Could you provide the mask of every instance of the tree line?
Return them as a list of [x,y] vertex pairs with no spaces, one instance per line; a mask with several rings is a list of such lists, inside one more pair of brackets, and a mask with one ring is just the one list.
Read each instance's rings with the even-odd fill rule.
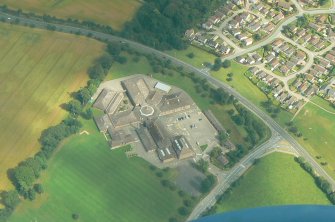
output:
[[326,195],[329,200],[332,204],[335,204],[335,193],[331,184],[324,178],[316,173],[311,165],[307,162],[305,160],[303,157],[296,157],[295,160],[300,166],[314,178],[315,183]]

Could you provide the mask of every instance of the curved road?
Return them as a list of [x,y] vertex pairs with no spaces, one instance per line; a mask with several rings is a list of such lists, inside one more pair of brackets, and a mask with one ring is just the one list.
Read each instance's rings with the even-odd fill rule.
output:
[[[254,159],[263,155],[267,150],[275,145],[278,140],[282,138],[288,141],[297,154],[305,158],[312,166],[319,175],[327,179],[333,186],[335,189],[335,182],[301,145],[278,124],[273,119],[251,102],[241,95],[234,89],[228,85],[208,75],[208,74],[193,66],[180,60],[162,52],[136,42],[128,40],[115,36],[87,29],[50,23],[22,17],[18,17],[1,12],[0,13],[0,18],[11,19],[19,19],[21,24],[33,25],[37,28],[45,29],[47,25],[54,25],[57,31],[69,33],[79,32],[83,35],[91,34],[95,38],[116,42],[128,43],[132,47],[137,50],[154,54],[154,55],[164,59],[170,59],[174,64],[183,66],[184,68],[194,72],[199,75],[205,78],[212,84],[217,87],[221,87],[231,94],[252,112],[265,122],[268,125],[272,132],[272,136],[270,140],[259,147],[255,148],[253,152],[250,153],[226,175],[224,180],[219,174],[218,178],[220,183],[215,187],[213,191],[196,206],[189,218],[191,220],[197,218],[202,212],[215,203],[214,197],[225,189],[233,181],[241,175],[251,164]],[[330,10],[318,10],[317,12],[311,11],[305,12],[309,14],[330,13],[334,12],[334,9]],[[251,51],[256,48],[271,42],[271,37],[267,42],[258,44],[246,50]],[[297,18],[293,17],[282,24],[282,26],[288,24]],[[277,34],[280,34],[280,29],[278,29]]]

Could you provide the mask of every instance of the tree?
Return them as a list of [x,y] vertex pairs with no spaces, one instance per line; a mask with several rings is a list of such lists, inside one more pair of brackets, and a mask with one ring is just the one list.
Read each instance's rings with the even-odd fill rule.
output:
[[86,87],[81,89],[77,92],[76,97],[81,103],[83,105],[87,104],[87,103],[91,98],[91,93],[88,89],[88,87],[87,89]]
[[13,171],[13,175],[14,183],[18,190],[23,191],[28,191],[29,189],[32,185],[35,180],[36,179],[35,174],[32,168],[27,166],[17,166]]
[[44,190],[41,184],[37,183],[39,184],[35,184],[33,188],[34,188],[34,190],[39,194],[41,194],[45,191]]
[[207,172],[209,164],[208,162],[202,159],[198,160],[200,161],[196,161],[198,162],[194,164],[194,167],[200,171],[204,173]]
[[191,59],[195,57],[195,55],[192,51],[191,53],[189,53],[188,52],[187,57],[191,58]]
[[29,189],[27,195],[28,199],[32,201],[36,198],[36,193],[34,189]]
[[71,114],[76,115],[80,114],[82,111],[82,104],[77,100],[71,100],[67,105],[66,103],[66,108]]
[[256,41],[262,40],[261,39],[261,37],[259,33],[257,33],[253,35],[253,39]]
[[79,214],[75,213],[72,214],[72,219],[74,220],[78,220],[79,218]]
[[184,207],[180,207],[178,210],[178,212],[181,216],[185,216],[189,214],[190,212],[188,208]]
[[101,65],[102,64],[97,64],[89,68],[88,73],[90,78],[92,79],[96,79],[103,80],[105,78],[106,72]]
[[8,208],[13,210],[20,202],[19,196],[17,191],[13,190],[14,191],[5,191],[1,193],[2,203]]
[[231,65],[231,61],[229,60],[224,60],[222,64],[222,67],[225,68],[229,68]]
[[216,180],[215,181],[215,176],[211,175],[208,175],[201,183],[200,188],[200,190],[202,193],[206,193],[210,191],[214,185]]
[[222,67],[222,62],[221,58],[216,58],[214,62],[214,64],[212,68],[212,70],[217,71]]

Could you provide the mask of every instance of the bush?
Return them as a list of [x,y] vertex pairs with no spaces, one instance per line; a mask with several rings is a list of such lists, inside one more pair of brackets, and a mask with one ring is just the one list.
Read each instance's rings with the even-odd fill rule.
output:
[[231,61],[229,60],[224,60],[222,64],[222,67],[225,68],[229,68],[231,65]]

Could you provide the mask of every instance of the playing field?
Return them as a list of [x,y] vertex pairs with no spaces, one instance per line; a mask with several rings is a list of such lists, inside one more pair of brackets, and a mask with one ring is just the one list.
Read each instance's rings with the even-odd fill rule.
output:
[[66,102],[69,97],[69,93],[74,91],[85,84],[87,80],[87,76],[86,71],[94,59],[102,53],[104,46],[96,41],[70,35],[44,31],[35,30],[22,27],[0,24],[0,76],[1,80],[0,85],[0,128],[1,132],[0,139],[0,190],[5,189],[11,186],[7,178],[6,172],[8,168],[15,167],[18,163],[39,150],[38,139],[42,130],[53,124],[57,123],[63,118],[65,113],[60,107],[62,103]]
[[93,120],[84,122],[83,130],[87,130],[90,134],[77,135],[69,139],[50,163],[47,171],[47,175],[43,177],[42,182],[46,193],[33,202],[26,201],[18,207],[9,221],[14,222],[28,222],[35,221],[62,222],[73,221],[72,214],[75,213],[79,215],[80,221],[85,222],[99,221],[100,222],[111,222],[115,221],[120,222],[168,222],[170,217],[175,217],[178,213],[178,208],[182,206],[182,200],[178,195],[176,191],[171,191],[161,185],[160,180],[150,168],[148,163],[142,159],[137,157],[127,158],[123,148],[111,151],[103,135],[97,131],[96,127]]
[[223,203],[217,205],[217,211],[220,212],[230,211],[245,208],[251,208],[255,207],[279,205],[298,204],[330,204],[330,203],[325,195],[315,184],[313,178],[300,167],[294,160],[293,156],[280,153],[274,153],[260,160],[258,164],[246,173],[239,185],[235,188],[233,188],[233,192],[224,199]]
[[[335,178],[335,171],[334,173],[335,165],[335,114],[331,114],[312,104],[308,103],[301,111],[294,121],[295,124],[302,133],[304,138],[308,138],[305,141],[302,137],[299,141],[314,157],[321,156],[321,159],[317,160],[319,162],[327,162],[327,166],[323,167]],[[335,109],[329,106],[327,102],[322,99],[318,97],[315,97],[311,100],[331,112],[335,113]]]
[[8,7],[36,13],[41,14],[47,14],[55,16],[61,18],[73,18],[81,20],[90,20],[94,21],[98,23],[112,26],[115,30],[122,30],[123,25],[126,21],[130,21],[133,17],[137,10],[141,5],[140,0],[51,0],[0,0],[0,4],[6,4]]

